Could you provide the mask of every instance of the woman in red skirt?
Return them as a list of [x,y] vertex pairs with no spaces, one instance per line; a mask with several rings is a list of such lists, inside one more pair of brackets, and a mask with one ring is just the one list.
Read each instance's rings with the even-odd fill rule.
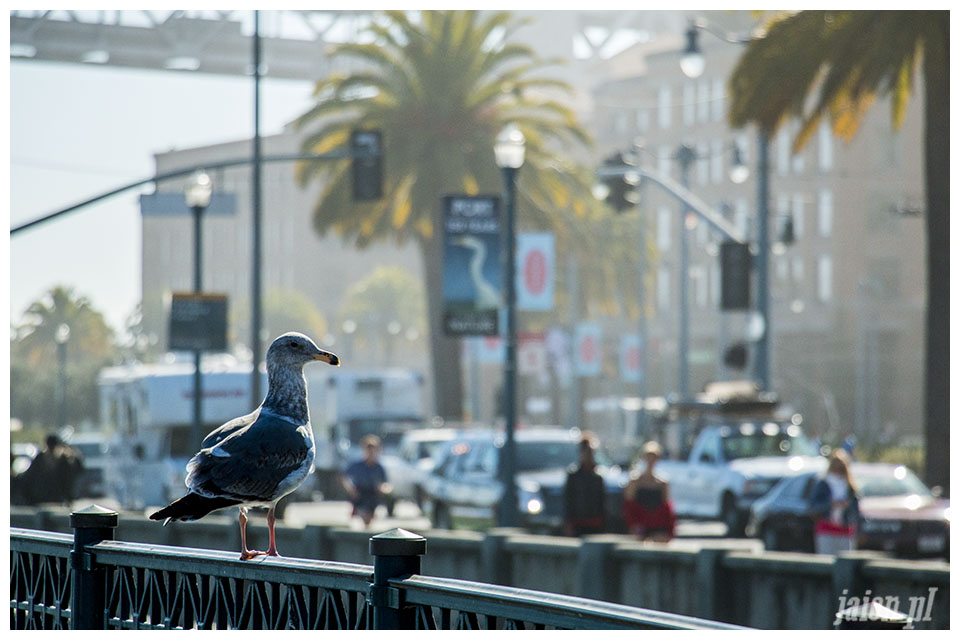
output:
[[629,481],[624,490],[622,513],[629,531],[640,539],[665,542],[673,538],[676,520],[672,505],[669,499],[669,487],[666,481],[655,474],[654,468],[661,455],[660,445],[652,441],[645,444],[641,451],[646,464],[644,471]]

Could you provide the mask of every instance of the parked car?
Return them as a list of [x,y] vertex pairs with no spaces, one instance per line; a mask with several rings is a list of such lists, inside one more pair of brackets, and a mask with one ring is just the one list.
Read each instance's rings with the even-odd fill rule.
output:
[[827,465],[815,446],[804,434],[801,427],[791,422],[757,421],[739,418],[728,419],[726,423],[704,427],[697,437],[687,460],[661,460],[657,465],[657,473],[670,483],[670,496],[678,516],[723,520],[730,536],[742,536],[751,504],[766,493],[782,478],[798,475],[806,471],[819,471]]
[[[435,527],[485,529],[495,524],[503,490],[499,475],[505,435],[499,432],[469,433],[449,442],[433,472],[424,484],[424,511]],[[580,431],[576,429],[550,428],[525,428],[515,433],[519,526],[538,530],[557,530],[562,523],[562,492],[567,467],[577,462]],[[618,515],[622,486],[618,485],[621,474],[617,470],[608,473],[608,504],[615,504]]]
[[407,500],[414,502],[422,509],[424,480],[433,469],[436,459],[434,454],[457,435],[457,430],[446,428],[429,428],[406,431],[395,448],[389,452],[385,449],[379,460],[385,469],[388,481],[392,486],[392,501]]
[[[949,557],[949,501],[939,498],[939,493],[927,488],[912,471],[901,465],[869,463],[852,463],[851,470],[859,495],[860,521],[858,525],[858,548],[888,551],[902,557]],[[755,502],[752,508],[747,533],[763,540],[766,549],[814,552],[813,519],[810,515],[810,497],[820,474],[809,472],[780,481],[766,496]]]

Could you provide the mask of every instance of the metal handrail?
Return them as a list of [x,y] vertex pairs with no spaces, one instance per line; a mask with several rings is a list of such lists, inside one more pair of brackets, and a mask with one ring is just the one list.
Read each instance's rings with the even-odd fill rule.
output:
[[716,630],[743,629],[742,627],[663,612],[565,595],[461,580],[414,575],[406,578],[389,580],[391,585],[403,591],[406,604],[472,613],[504,620],[567,629],[710,629]]
[[331,628],[432,629],[485,628],[632,629],[736,629],[743,628],[697,618],[547,592],[420,575],[420,557],[425,551],[426,539],[399,529],[370,538],[370,551],[375,559],[374,566],[294,558],[260,558],[241,562],[235,553],[112,540],[112,527],[116,527],[116,513],[93,507],[71,515],[75,536],[13,528],[10,537],[15,569],[11,574],[11,609],[19,628],[69,628],[86,629]]
[[211,576],[296,585],[312,586],[351,591],[366,592],[372,578],[373,566],[366,565],[296,558],[292,559],[280,557],[272,558],[263,557],[250,561],[241,561],[236,553],[232,552],[117,541],[105,541],[86,547],[95,557],[97,564],[118,567],[130,567],[158,571],[174,571],[178,573]]

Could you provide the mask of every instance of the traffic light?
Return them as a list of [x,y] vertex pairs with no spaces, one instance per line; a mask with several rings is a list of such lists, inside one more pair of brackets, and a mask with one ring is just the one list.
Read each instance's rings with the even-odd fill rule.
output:
[[724,364],[729,368],[742,371],[746,368],[747,360],[747,348],[744,343],[739,342],[730,346],[725,350],[724,357]]
[[720,250],[721,270],[721,311],[745,311],[751,309],[751,293],[750,280],[752,257],[747,244],[730,241],[721,244]]
[[352,174],[353,200],[358,201],[364,201],[379,200],[383,194],[383,169],[382,138],[380,130],[355,130],[351,132],[350,144],[351,152],[353,156],[351,170]]
[[[625,211],[636,205],[637,201],[636,189],[638,176],[625,175],[604,176],[601,180],[605,192],[604,201],[618,213]],[[607,167],[626,167],[630,166],[620,151],[609,156],[602,164]]]

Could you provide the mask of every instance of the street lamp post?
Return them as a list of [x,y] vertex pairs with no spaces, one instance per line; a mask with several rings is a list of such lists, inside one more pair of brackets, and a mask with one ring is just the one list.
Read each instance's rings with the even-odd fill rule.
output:
[[[757,137],[757,225],[758,235],[756,268],[757,272],[757,298],[756,307],[762,329],[756,343],[754,376],[761,389],[767,391],[770,387],[769,354],[770,320],[769,305],[769,283],[768,276],[770,247],[769,238],[769,137],[766,131],[759,127]],[[705,60],[698,42],[699,30],[706,30],[725,42],[743,45],[747,44],[751,39],[718,34],[708,29],[704,23],[697,21],[692,21],[686,33],[687,44],[682,56],[680,65],[683,72],[689,78],[697,78],[704,72]]]
[[[681,399],[686,399],[689,391],[689,316],[688,295],[689,273],[689,249],[687,224],[688,208],[684,203],[679,218],[680,240],[680,270],[679,289],[680,329],[678,349],[679,354],[678,391]],[[685,188],[689,189],[689,169],[697,158],[696,153],[692,146],[685,144],[680,146],[675,155],[680,168],[681,185]]]
[[[212,184],[210,178],[206,173],[199,171],[192,176],[185,189],[186,202],[192,213],[194,225],[194,262],[193,285],[194,291],[199,294],[202,290],[202,214],[210,202],[212,194]],[[193,391],[193,441],[198,448],[204,437],[204,432],[202,418],[202,382],[201,365],[202,353],[199,349],[194,354],[195,365]]]
[[65,323],[61,323],[57,328],[55,334],[55,340],[57,347],[58,373],[57,398],[58,413],[57,418],[58,423],[56,427],[61,428],[66,425],[66,344],[69,339],[70,333],[70,329],[69,325]]
[[508,527],[517,525],[517,495],[515,481],[515,442],[514,437],[516,418],[516,369],[517,365],[516,348],[517,344],[515,319],[516,301],[515,270],[516,241],[515,230],[516,204],[516,173],[523,164],[525,152],[525,138],[516,124],[508,124],[498,136],[494,148],[496,162],[503,172],[505,191],[505,269],[504,280],[506,315],[504,332],[506,342],[503,401],[505,424],[505,440],[501,457],[502,463],[500,468],[503,493],[500,505],[498,525]]

